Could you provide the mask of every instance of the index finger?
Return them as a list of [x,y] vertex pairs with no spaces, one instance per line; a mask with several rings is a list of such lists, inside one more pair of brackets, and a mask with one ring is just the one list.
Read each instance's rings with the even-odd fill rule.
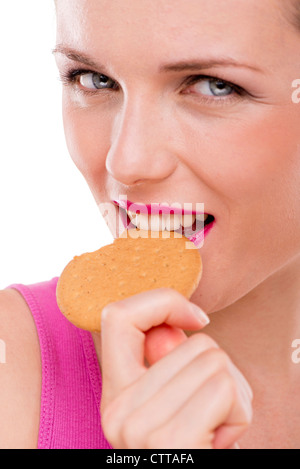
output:
[[183,295],[172,289],[160,288],[138,294],[120,301],[110,304],[103,309],[102,314],[101,336],[102,346],[102,374],[107,393],[111,396],[115,396],[123,389],[140,377],[146,370],[144,352],[145,333],[153,327],[163,324],[167,324],[181,329],[194,331],[199,330],[209,323],[207,315],[197,306],[187,300]]

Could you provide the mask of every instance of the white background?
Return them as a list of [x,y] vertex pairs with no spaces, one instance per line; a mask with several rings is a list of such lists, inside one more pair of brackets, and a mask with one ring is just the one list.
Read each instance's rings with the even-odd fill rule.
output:
[[13,0],[0,3],[0,68],[1,111],[0,167],[0,288],[4,288],[12,283],[23,283],[28,284],[47,280],[59,275],[64,267],[75,255],[94,250],[111,242],[113,238],[101,216],[85,181],[69,157],[64,138],[61,111],[61,85],[53,56],[51,52],[55,45],[55,13],[53,0]]

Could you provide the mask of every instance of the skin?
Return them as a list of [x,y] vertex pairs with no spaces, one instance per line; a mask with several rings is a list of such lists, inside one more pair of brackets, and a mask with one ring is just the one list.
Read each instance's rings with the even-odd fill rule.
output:
[[[255,1],[190,1],[188,5],[181,1],[133,1],[125,6],[123,1],[58,1],[57,43],[84,53],[106,66],[92,71],[105,74],[118,85],[116,90],[99,91],[87,96],[79,92],[83,85],[64,86],[63,110],[66,139],[73,160],[86,179],[98,204],[112,200],[122,193],[134,202],[204,202],[206,212],[215,215],[216,223],[201,249],[204,271],[199,287],[191,300],[211,316],[211,324],[197,340],[209,338],[213,341],[205,347],[210,350],[216,342],[246,376],[254,391],[254,417],[251,427],[243,437],[239,434],[241,445],[270,447],[299,446],[294,414],[299,405],[294,401],[293,392],[298,385],[299,369],[291,362],[291,343],[300,331],[298,315],[300,303],[299,275],[300,265],[300,193],[299,108],[291,101],[291,83],[299,74],[299,32],[289,23],[275,0]],[[148,372],[138,363],[133,371],[129,359],[125,364],[119,356],[128,356],[143,347],[141,342],[134,352],[130,330],[144,304],[153,305],[150,295],[112,305],[112,317],[128,316],[127,324],[121,326],[119,320],[107,320],[103,326],[102,339],[95,337],[100,362],[103,355],[104,395],[103,413],[118,418],[116,407],[128,408],[128,401],[123,396],[129,386],[131,397],[139,393],[131,383]],[[135,434],[147,417],[134,418],[133,430],[127,430],[128,409],[119,428],[107,429],[110,440],[120,446],[159,444],[160,438],[152,438],[154,430],[145,430],[144,440]],[[238,66],[207,66],[202,70],[158,73],[161,64],[194,59],[202,60],[212,56],[218,59],[224,56],[234,58]],[[245,95],[226,95],[217,104],[215,95],[201,82],[188,86],[185,79],[193,74],[217,77],[239,86],[245,90]],[[171,292],[160,291],[161,320],[149,327],[164,323],[164,309],[176,308]],[[207,443],[204,430],[191,425],[190,441],[201,446]],[[57,52],[56,61],[62,75],[69,67],[81,66]],[[164,331],[164,344],[175,351],[182,340]],[[113,335],[122,336],[125,350],[115,355]],[[113,383],[122,369],[128,370],[127,380],[118,387]],[[106,356],[114,365],[114,371],[106,369]],[[151,358],[151,341],[160,341],[153,333],[148,350]],[[207,402],[199,400],[200,414]],[[246,62],[260,71],[242,67]],[[194,372],[201,376],[201,368],[195,365]],[[152,361],[162,359],[163,350]],[[219,359],[211,357],[211,367]],[[134,435],[124,440],[122,433]],[[269,432],[276,422],[277,431]],[[162,424],[160,437],[166,433]],[[181,321],[175,326],[185,329]],[[173,395],[179,395],[174,385]],[[117,395],[118,406],[113,404]],[[250,421],[244,418],[245,427]]]
[[[65,0],[57,2],[57,44],[85,54],[106,67],[92,68],[70,59],[60,52],[54,54],[62,77],[71,68],[84,68],[109,76],[119,87],[86,95],[78,82],[63,87],[63,111],[66,140],[72,159],[85,178],[98,205],[124,194],[133,202],[205,203],[205,212],[215,215],[216,223],[201,249],[204,269],[200,284],[190,302],[171,290],[157,290],[112,304],[104,310],[101,336],[93,335],[103,377],[102,419],[105,433],[114,448],[299,448],[299,405],[297,396],[300,385],[300,369],[291,360],[291,342],[300,335],[299,313],[300,233],[300,116],[299,107],[293,103],[291,83],[299,76],[299,32],[288,22],[277,0],[225,0],[191,0],[187,3],[180,0],[133,0],[125,4],[123,0]],[[232,57],[239,66],[206,66],[203,70],[158,72],[162,64],[190,60],[225,57]],[[190,75],[205,75],[222,79],[246,90],[241,96],[231,94],[217,99],[204,81],[186,85]],[[211,323],[204,329],[203,316],[190,311],[192,302],[210,315]],[[245,62],[261,71],[241,67]],[[37,364],[34,372],[38,377],[41,369]],[[111,216],[110,225],[114,227],[115,219]]]

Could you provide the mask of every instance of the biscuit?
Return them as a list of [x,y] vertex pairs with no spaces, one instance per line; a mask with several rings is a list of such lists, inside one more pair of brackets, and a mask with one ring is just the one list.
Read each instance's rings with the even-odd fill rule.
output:
[[100,332],[102,309],[108,304],[148,290],[165,287],[174,289],[189,299],[198,286],[202,272],[202,263],[199,251],[195,247],[193,243],[183,236],[175,232],[156,232],[155,237],[151,237],[152,233],[136,229],[128,231],[109,245],[105,246],[94,252],[84,254],[77,256],[65,267],[58,281],[56,293],[58,306],[65,317],[72,323],[79,328],[91,331]]

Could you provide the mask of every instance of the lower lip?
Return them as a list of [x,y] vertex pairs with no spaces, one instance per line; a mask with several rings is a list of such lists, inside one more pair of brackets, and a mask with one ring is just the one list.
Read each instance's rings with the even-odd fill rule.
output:
[[[203,227],[205,228],[200,231],[187,238],[198,248],[201,248],[203,245],[205,239],[215,224],[215,220],[212,221],[212,222],[205,226]],[[120,207],[118,207],[118,211],[124,228],[128,229],[130,224],[128,215],[124,209],[120,209]],[[132,226],[134,228],[135,228],[133,224]]]
[[190,241],[194,243],[194,244],[197,248],[201,248],[203,246],[205,238],[206,238],[211,230],[215,224],[215,220],[213,221],[207,225],[200,231],[188,238]]

